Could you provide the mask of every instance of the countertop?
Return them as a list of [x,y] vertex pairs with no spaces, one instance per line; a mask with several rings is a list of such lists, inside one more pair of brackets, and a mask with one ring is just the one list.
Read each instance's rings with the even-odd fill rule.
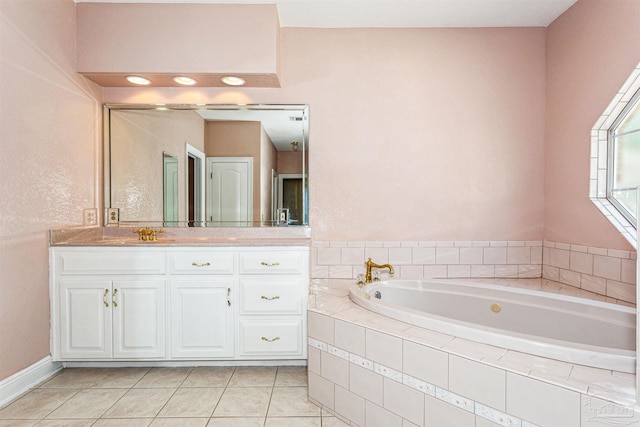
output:
[[96,246],[119,247],[140,246],[213,247],[270,246],[310,246],[311,242],[309,227],[288,226],[290,227],[259,227],[197,228],[165,228],[163,233],[158,233],[157,241],[148,241],[138,240],[137,234],[132,231],[137,227],[81,227],[50,230],[49,243],[53,247]]

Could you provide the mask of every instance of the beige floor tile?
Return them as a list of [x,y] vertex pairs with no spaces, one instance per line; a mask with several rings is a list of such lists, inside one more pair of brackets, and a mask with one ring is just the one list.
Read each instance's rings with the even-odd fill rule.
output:
[[79,391],[76,389],[68,389],[35,389],[0,411],[0,419],[39,419],[43,418],[65,402]]
[[37,421],[33,420],[0,420],[0,427],[34,427]]
[[256,418],[240,417],[242,418],[211,418],[207,427],[264,427],[265,417]]
[[182,385],[182,387],[226,387],[235,369],[234,367],[220,367],[216,366],[214,367],[198,367],[194,368]]
[[97,421],[92,427],[148,427],[153,420],[153,418],[134,418],[106,419],[102,418]]
[[268,417],[266,420],[265,427],[320,427],[322,426],[320,417]]
[[339,419],[335,417],[322,417],[322,427],[349,427],[349,424],[346,423]]
[[97,382],[90,387],[95,388],[131,388],[143,378],[150,370],[150,368],[104,368]]
[[283,367],[278,367],[278,369],[275,382],[275,386],[307,386],[307,370],[306,366],[281,366]]
[[224,390],[223,388],[179,388],[167,403],[158,415],[160,417],[210,417],[212,414]]
[[223,394],[213,414],[214,417],[225,417],[242,416],[253,417],[266,416],[268,406],[272,391],[272,387],[255,387],[251,388],[248,387],[244,388],[227,388]]
[[44,383],[40,385],[40,388],[80,388],[89,387],[96,383],[101,376],[104,369],[100,368],[68,368],[61,371],[53,377]]
[[266,386],[273,386],[277,370],[277,367],[257,366],[259,367],[237,367],[229,383],[228,387],[243,387]]
[[121,398],[127,391],[127,389],[86,389],[81,391],[71,398],[46,417],[49,419],[64,419],[87,418],[98,418],[103,414]]
[[168,401],[177,389],[171,388],[156,388],[154,389],[131,389],[112,407],[106,413],[103,417],[112,418],[155,417],[162,408]]
[[37,423],[35,427],[91,427],[96,420],[94,419],[57,419],[55,420],[43,420]]
[[206,427],[209,420],[209,418],[156,418],[150,425],[150,427]]
[[179,387],[189,375],[193,368],[184,368],[153,368],[134,386],[137,388],[150,388],[159,387],[163,388],[170,387]]
[[320,417],[321,413],[321,409],[314,404],[308,401],[307,387],[275,387],[273,391],[267,417],[298,416],[315,416]]

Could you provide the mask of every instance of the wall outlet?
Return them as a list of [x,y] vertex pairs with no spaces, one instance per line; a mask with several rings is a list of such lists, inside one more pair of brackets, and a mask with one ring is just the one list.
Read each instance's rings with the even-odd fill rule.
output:
[[83,225],[97,225],[97,209],[95,208],[91,208],[89,209],[84,209],[83,212]]
[[119,209],[117,208],[108,208],[107,211],[107,222],[106,220],[107,225],[117,225],[119,221]]

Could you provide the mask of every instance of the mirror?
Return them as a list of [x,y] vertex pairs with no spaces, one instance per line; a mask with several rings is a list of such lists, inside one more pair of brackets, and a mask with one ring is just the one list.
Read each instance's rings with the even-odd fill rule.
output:
[[[252,227],[259,226],[308,225],[308,136],[309,118],[308,105],[171,105],[109,104],[104,107],[105,134],[104,155],[104,196],[106,209],[117,210],[118,223],[136,225],[146,223],[168,227],[234,226]],[[115,223],[108,218],[106,225]]]

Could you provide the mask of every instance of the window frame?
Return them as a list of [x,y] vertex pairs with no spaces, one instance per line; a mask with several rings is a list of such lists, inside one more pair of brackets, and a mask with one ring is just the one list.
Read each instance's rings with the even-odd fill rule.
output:
[[608,130],[607,159],[608,157],[607,174],[607,188],[606,192],[608,201],[623,215],[637,231],[637,219],[638,211],[635,216],[613,195],[613,191],[615,175],[615,138],[614,136],[619,125],[628,117],[630,112],[640,103],[640,90],[638,90],[629,101],[617,117]]
[[[617,205],[610,200],[610,182],[612,170],[611,163],[613,157],[610,153],[611,130],[626,116],[623,112],[628,112],[628,108],[633,108],[635,96],[640,96],[640,62],[632,71],[630,75],[591,129],[591,140],[589,197],[591,201],[607,219],[636,250],[638,246],[637,221],[633,222],[623,214]],[[640,212],[636,215],[640,217]]]

